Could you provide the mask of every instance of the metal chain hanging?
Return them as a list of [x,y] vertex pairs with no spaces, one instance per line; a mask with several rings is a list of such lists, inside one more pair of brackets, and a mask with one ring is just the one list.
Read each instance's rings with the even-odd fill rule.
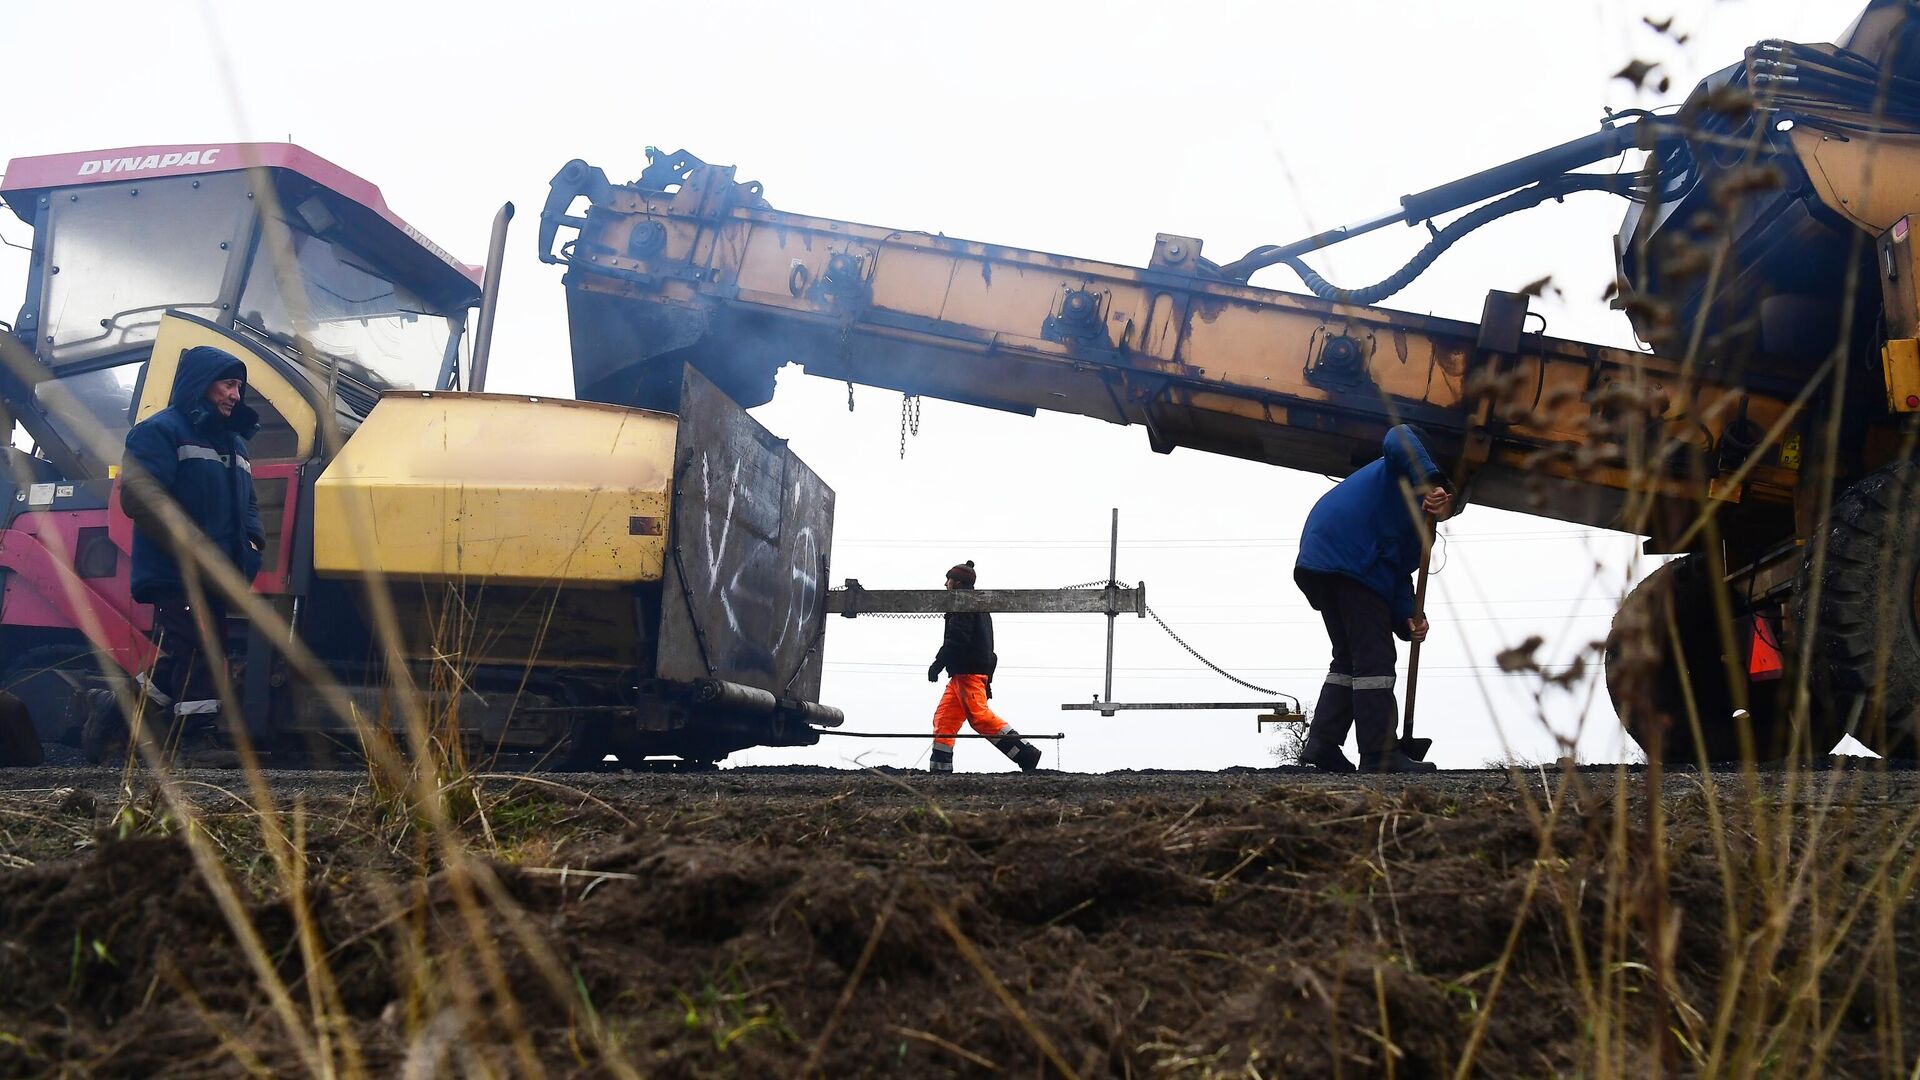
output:
[[1217,674],[1241,686],[1259,693],[1271,696],[1290,696],[1281,694],[1277,691],[1259,686],[1233,675],[1206,658],[1183,639],[1149,606],[1146,610],[1149,616],[1178,644],[1197,660]]
[[852,380],[847,380],[847,408],[850,413],[855,411],[855,401],[854,397],[855,385]]
[[[1149,606],[1146,610],[1155,623],[1189,654],[1208,668],[1232,682],[1256,692],[1273,696],[1289,696],[1270,689],[1258,686],[1231,674],[1202,655],[1182,638]],[[1106,579],[1096,579],[1092,581],[1063,586],[1062,590],[1075,590],[1104,588],[1111,583]]]
[[901,459],[904,459],[906,444],[909,433],[917,437],[920,424],[921,395],[915,394],[903,394],[902,403],[900,445],[899,452]]

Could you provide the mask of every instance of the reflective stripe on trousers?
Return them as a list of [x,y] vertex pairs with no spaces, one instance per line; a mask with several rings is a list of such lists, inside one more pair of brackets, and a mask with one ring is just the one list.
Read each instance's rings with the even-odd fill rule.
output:
[[1397,675],[1393,674],[1374,676],[1357,676],[1336,672],[1329,672],[1325,680],[1326,685],[1347,687],[1357,691],[1374,690],[1393,690],[1397,684]]

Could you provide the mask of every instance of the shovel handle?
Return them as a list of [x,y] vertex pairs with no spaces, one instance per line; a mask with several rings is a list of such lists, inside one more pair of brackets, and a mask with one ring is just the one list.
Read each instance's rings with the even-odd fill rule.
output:
[[[1414,732],[1414,719],[1419,663],[1422,642],[1415,639],[1412,643],[1409,655],[1408,681],[1404,706],[1402,741],[1411,740]],[[1430,536],[1423,538],[1422,552],[1415,592],[1414,617],[1416,621],[1423,617],[1432,543]]]

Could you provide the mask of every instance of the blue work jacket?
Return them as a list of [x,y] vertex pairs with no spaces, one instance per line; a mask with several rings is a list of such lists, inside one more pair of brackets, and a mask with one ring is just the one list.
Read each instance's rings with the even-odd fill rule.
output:
[[1434,463],[1426,447],[1408,426],[1390,428],[1383,441],[1382,456],[1356,471],[1320,498],[1308,515],[1299,547],[1295,570],[1337,574],[1357,581],[1389,601],[1396,633],[1404,638],[1415,607],[1411,575],[1419,568],[1423,532],[1418,511],[1421,496],[1434,486],[1446,484],[1445,475]]
[[122,504],[136,524],[130,572],[132,598],[145,604],[178,596],[185,592],[181,570],[170,546],[158,538],[159,522],[147,508],[157,488],[171,498],[203,534],[190,540],[208,543],[228,557],[248,581],[259,571],[264,530],[257,506],[246,442],[259,428],[257,412],[242,402],[225,418],[204,398],[209,387],[234,361],[233,357],[212,348],[186,349],[177,368],[168,406],[132,428],[128,435],[122,473]]

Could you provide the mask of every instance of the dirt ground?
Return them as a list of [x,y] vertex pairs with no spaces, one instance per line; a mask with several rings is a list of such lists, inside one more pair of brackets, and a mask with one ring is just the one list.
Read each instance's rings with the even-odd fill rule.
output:
[[[1652,1072],[1663,1055],[1682,1072],[1764,1070],[1767,1062],[1809,1062],[1834,1075],[1905,1075],[1920,1049],[1920,903],[1885,885],[1913,864],[1917,775],[1828,773],[1710,789],[1693,775],[1667,778],[1657,841],[1646,830],[1645,776],[1525,772],[1364,782],[1288,771],[941,777],[868,771],[741,770],[697,775],[485,779],[460,803],[459,839],[482,859],[459,873],[416,820],[369,793],[358,774],[278,774],[270,779],[303,860],[278,873],[243,778],[231,773],[183,774],[180,791],[194,805],[199,862],[181,815],[147,783],[94,769],[0,772],[0,1075],[201,1076],[314,1072],[319,1057],[371,1074],[1451,1076],[1463,1060],[1480,1076]],[[1791,827],[1770,847],[1764,821],[1819,818],[1812,863]],[[1724,1048],[1752,1027],[1755,1070],[1734,1069]],[[1648,926],[1670,926],[1670,953],[1653,948]],[[1667,889],[1648,889],[1649,869],[1664,860]]]

